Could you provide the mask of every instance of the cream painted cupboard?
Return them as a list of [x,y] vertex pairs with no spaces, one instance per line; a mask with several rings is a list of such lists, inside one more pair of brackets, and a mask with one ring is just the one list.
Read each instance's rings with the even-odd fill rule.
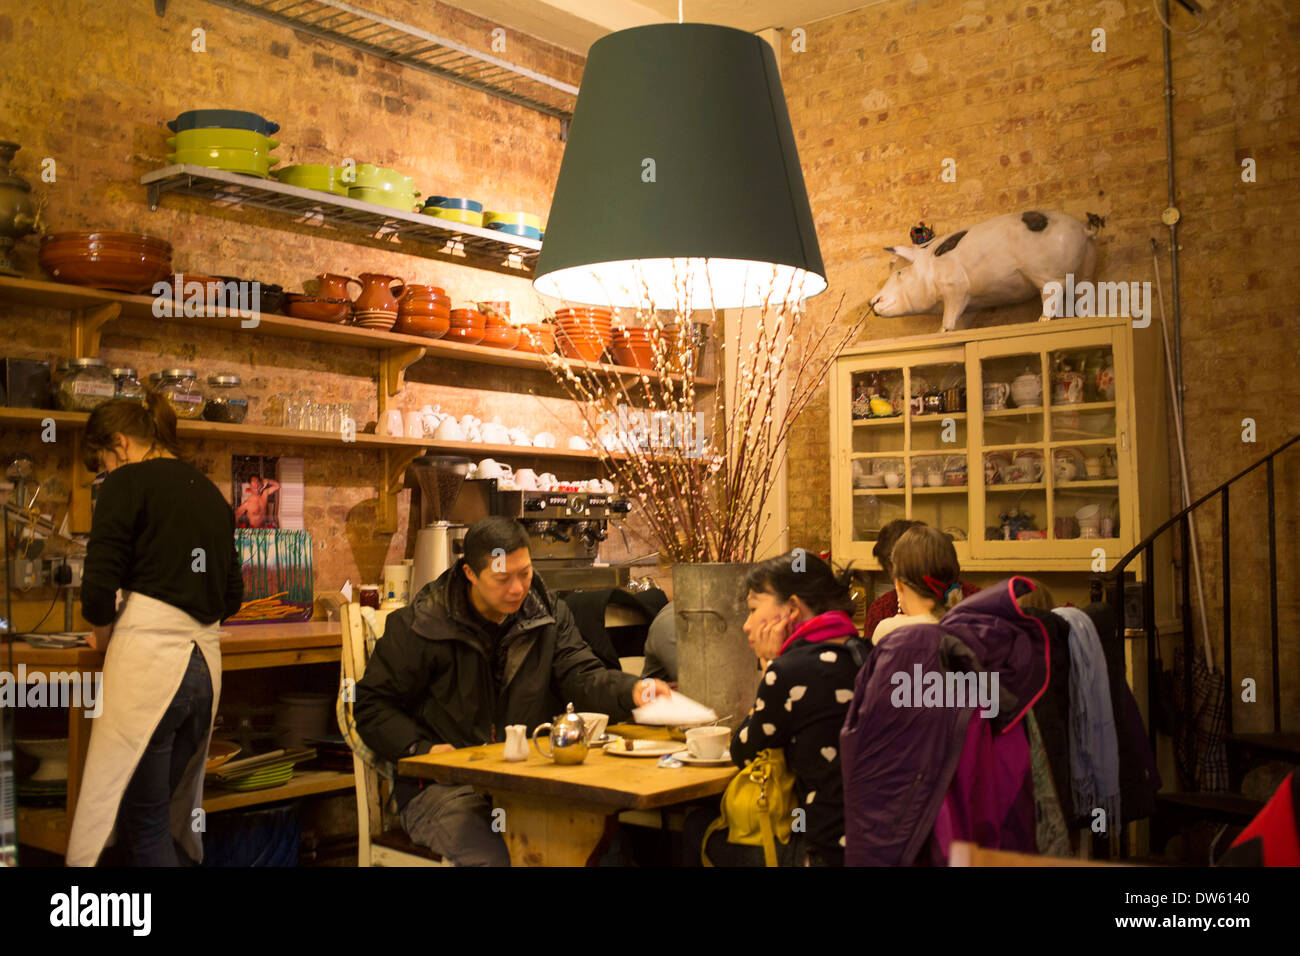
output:
[[1158,322],[1136,330],[1126,318],[1090,318],[1020,324],[872,342],[851,347],[837,359],[830,388],[832,546],[835,558],[866,570],[879,568],[871,553],[881,526],[894,519],[913,517],[952,534],[963,569],[996,571],[1103,570],[1169,514],[1163,359]]

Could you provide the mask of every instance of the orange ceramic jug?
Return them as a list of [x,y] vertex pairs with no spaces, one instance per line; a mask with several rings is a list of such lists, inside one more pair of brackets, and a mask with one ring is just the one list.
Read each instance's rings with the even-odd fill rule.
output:
[[332,274],[321,274],[316,277],[319,284],[319,290],[318,295],[324,298],[343,299],[351,299],[347,287],[349,283],[355,283],[359,286],[363,284],[357,279],[342,275]]
[[[363,287],[354,304],[356,324],[363,327],[379,330],[391,329],[397,318],[399,309],[398,301],[405,289],[405,283],[396,277],[379,274],[362,273],[360,277]],[[393,282],[401,283],[396,295],[392,289]]]

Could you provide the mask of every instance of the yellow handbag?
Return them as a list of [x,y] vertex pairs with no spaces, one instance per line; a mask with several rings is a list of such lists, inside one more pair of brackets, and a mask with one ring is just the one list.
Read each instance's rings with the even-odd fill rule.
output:
[[732,780],[724,792],[721,803],[721,816],[710,824],[705,833],[701,847],[702,864],[707,867],[713,866],[707,855],[707,842],[712,833],[725,828],[730,843],[763,847],[765,866],[777,867],[776,842],[786,844],[792,839],[793,813],[796,808],[795,777],[786,766],[783,749],[773,748],[760,751]]

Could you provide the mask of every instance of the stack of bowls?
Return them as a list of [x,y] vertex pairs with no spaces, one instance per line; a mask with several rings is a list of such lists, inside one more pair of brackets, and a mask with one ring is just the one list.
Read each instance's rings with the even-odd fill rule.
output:
[[393,327],[392,332],[435,338],[442,338],[450,330],[450,299],[443,288],[429,285],[408,284],[400,300],[397,323]]
[[518,328],[510,323],[508,317],[493,311],[486,313],[479,313],[485,315],[485,334],[480,343],[485,346],[507,349],[515,349],[521,336]]
[[487,318],[477,311],[466,309],[457,309],[450,312],[450,329],[446,334],[445,338],[467,344],[477,344],[483,340],[487,331]]
[[280,127],[255,113],[227,110],[193,110],[181,114],[166,125],[176,134],[165,141],[172,151],[166,157],[169,163],[206,166],[266,179],[270,169],[280,161],[269,154],[280,144],[270,136]]
[[39,266],[56,281],[132,293],[151,292],[154,284],[172,275],[171,260],[172,246],[164,240],[146,235],[123,232],[67,232],[46,235],[42,240],[38,256]]
[[344,168],[321,164],[299,164],[276,170],[272,174],[279,182],[301,188],[315,190],[343,196],[349,196],[349,184],[343,180]]
[[407,212],[414,211],[419,194],[415,189],[413,179],[395,170],[367,164],[361,164],[355,167],[354,181],[349,184],[348,193],[349,198]]
[[520,339],[515,349],[542,354],[554,354],[556,343],[555,328],[549,324],[524,324],[520,327]]
[[427,215],[481,228],[484,223],[482,203],[469,199],[439,196],[430,196],[425,202],[422,211]]
[[544,234],[542,230],[540,217],[524,212],[499,212],[487,211],[483,217],[483,224],[486,228],[502,232],[511,235],[540,240]]
[[618,365],[633,367],[643,370],[655,370],[654,350],[651,343],[649,333],[646,329],[629,327],[617,330],[614,334],[611,350],[612,357]]
[[606,349],[612,344],[613,334],[611,325],[612,313],[609,309],[591,307],[556,310],[556,321],[558,332],[556,338],[561,352],[565,357],[593,362],[598,361]]
[[293,317],[335,324],[346,322],[352,311],[352,302],[346,298],[335,298],[293,293],[289,293],[284,296],[284,312]]

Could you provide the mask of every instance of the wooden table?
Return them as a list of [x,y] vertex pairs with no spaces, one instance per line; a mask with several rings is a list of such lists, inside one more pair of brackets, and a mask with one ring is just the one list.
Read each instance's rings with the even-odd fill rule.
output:
[[[619,811],[657,809],[721,793],[738,770],[735,766],[659,768],[657,758],[614,757],[599,751],[591,752],[582,764],[562,766],[542,757],[532,747],[526,762],[506,762],[503,743],[407,758],[398,762],[400,775],[430,779],[443,784],[468,784],[491,795],[494,807],[504,810],[503,833],[514,866],[594,866],[612,833]],[[668,739],[666,730],[615,724],[609,731],[625,736]]]
[[[229,626],[221,628],[222,671],[228,671],[334,661],[340,661],[342,632],[339,622],[316,621],[312,622],[257,624]],[[20,841],[57,853],[65,852],[68,823],[75,810],[93,719],[80,707],[69,707],[68,789],[66,810],[18,808],[29,832],[20,833]],[[47,680],[59,673],[80,672],[101,673],[105,654],[87,647],[39,649],[22,640],[0,645],[0,669],[9,670],[11,649],[15,677],[21,664],[25,675],[43,674]],[[318,774],[310,779],[315,790],[344,788],[351,775]],[[271,791],[258,791],[245,795],[262,799]],[[242,805],[228,800],[230,806]]]

